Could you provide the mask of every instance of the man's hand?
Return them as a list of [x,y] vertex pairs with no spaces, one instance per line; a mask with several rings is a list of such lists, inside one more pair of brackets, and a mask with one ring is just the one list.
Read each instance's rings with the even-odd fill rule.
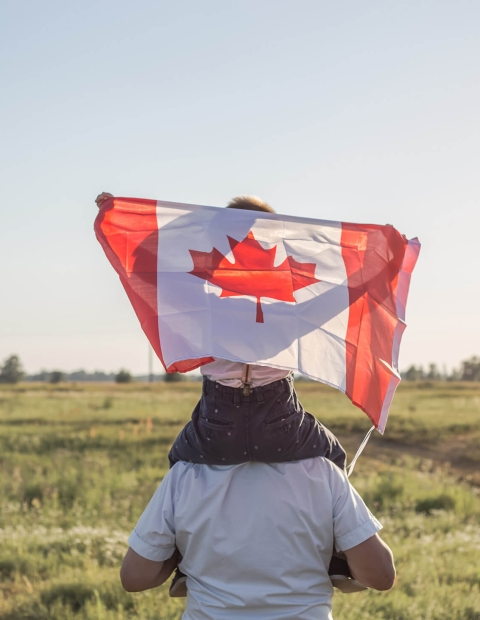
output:
[[101,208],[103,204],[107,199],[114,198],[114,197],[111,193],[105,192],[100,193],[95,200],[95,201],[99,209]]

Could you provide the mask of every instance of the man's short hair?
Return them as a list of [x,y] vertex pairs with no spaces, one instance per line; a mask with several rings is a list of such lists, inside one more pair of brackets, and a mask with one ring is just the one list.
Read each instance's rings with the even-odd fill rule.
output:
[[275,213],[275,210],[267,203],[256,196],[252,196],[242,195],[234,198],[228,203],[227,208],[233,208],[238,209],[259,211],[271,213]]

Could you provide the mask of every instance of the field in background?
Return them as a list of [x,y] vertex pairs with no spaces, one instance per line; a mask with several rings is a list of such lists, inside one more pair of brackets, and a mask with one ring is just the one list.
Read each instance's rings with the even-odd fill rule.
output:
[[[122,591],[117,575],[130,530],[168,468],[166,455],[172,440],[188,418],[199,396],[200,383],[145,385],[36,385],[0,386],[0,617],[4,620],[62,620],[181,619],[183,601],[168,599],[168,586],[133,596]],[[350,479],[385,526],[384,537],[395,552],[398,575],[397,585],[388,593],[335,594],[333,616],[339,620],[363,620],[369,618],[392,620],[480,620],[480,412],[480,385],[464,383],[402,384],[396,395],[384,438],[375,433]],[[317,383],[297,382],[301,403],[337,434],[352,457],[369,426],[368,419],[341,394]]]

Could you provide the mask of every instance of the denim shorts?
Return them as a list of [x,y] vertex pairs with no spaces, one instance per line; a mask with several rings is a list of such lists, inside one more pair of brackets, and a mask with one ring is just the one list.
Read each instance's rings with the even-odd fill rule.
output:
[[304,459],[320,456],[326,457],[342,469],[345,468],[346,454],[335,436],[302,407],[293,385],[293,375],[266,385],[253,388],[247,396],[243,394],[243,388],[232,388],[204,378],[201,398],[193,412],[191,420],[178,435],[169,454],[170,466],[180,460],[197,463],[225,465],[256,461],[273,463]]

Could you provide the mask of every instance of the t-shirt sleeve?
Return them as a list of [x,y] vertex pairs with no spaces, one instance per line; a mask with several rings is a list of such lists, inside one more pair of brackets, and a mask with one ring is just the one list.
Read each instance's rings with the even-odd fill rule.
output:
[[175,549],[175,529],[174,520],[175,486],[172,474],[173,469],[168,472],[145,509],[129,538],[128,543],[131,548],[142,557],[154,561],[163,561],[171,557]]
[[373,516],[360,496],[350,483],[345,473],[334,465],[329,463],[330,469],[330,484],[332,492],[333,520],[335,546],[338,551],[345,551],[360,544],[375,535],[382,527],[381,523]]

